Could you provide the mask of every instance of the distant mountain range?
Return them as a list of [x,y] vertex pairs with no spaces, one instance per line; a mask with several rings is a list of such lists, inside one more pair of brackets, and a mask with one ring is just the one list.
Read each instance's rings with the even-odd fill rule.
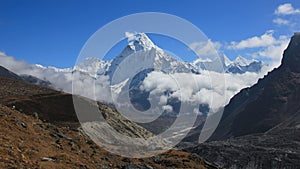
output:
[[[160,72],[164,74],[187,73],[192,75],[197,74],[204,70],[222,72],[235,75],[236,74],[242,74],[248,72],[259,74],[264,67],[268,66],[268,65],[260,61],[246,59],[241,56],[237,57],[234,61],[230,61],[224,54],[214,60],[204,60],[198,59],[190,63],[182,61],[169,55],[151,41],[145,33],[137,33],[128,43],[121,53],[112,60],[103,60],[91,57],[87,58],[72,68],[63,68],[63,69],[50,66],[46,67],[38,64],[33,65],[29,64],[19,64],[20,68],[16,68],[12,65],[5,65],[4,67],[8,68],[14,72],[21,76],[29,82],[47,86],[70,93],[72,92],[72,78],[74,74],[79,74],[85,79],[93,79],[103,81],[102,76],[108,76],[108,88],[111,87],[116,91],[121,91],[131,81],[125,82],[129,74],[139,74],[139,67],[149,67],[152,69],[145,70],[135,77],[135,79],[130,79],[135,86],[141,85],[142,81],[152,72]],[[79,91],[78,94],[88,97],[92,97],[92,95],[87,95]],[[115,74],[116,70],[120,70],[121,67],[123,70],[121,74]],[[135,63],[144,64],[139,66]],[[224,68],[219,68],[221,64]],[[112,78],[114,74],[114,81]],[[132,56],[134,56],[134,61]],[[233,93],[236,93],[238,90]]]
[[[266,64],[260,61],[254,60],[249,60],[239,55],[234,61],[230,61],[223,53],[218,59],[218,57],[214,60],[206,60],[198,59],[190,63],[179,60],[165,53],[164,50],[155,45],[148,37],[145,33],[139,33],[132,39],[119,55],[112,60],[106,61],[100,59],[94,58],[88,58],[76,67],[75,70],[86,72],[91,72],[93,69],[98,75],[103,74],[108,74],[112,75],[117,67],[122,63],[122,61],[130,55],[140,53],[135,62],[154,66],[154,71],[160,71],[166,73],[179,73],[183,72],[190,73],[198,73],[202,70],[209,70],[216,71],[217,62],[221,62],[224,68],[224,73],[240,73],[240,74],[248,72],[260,72],[264,66],[268,66]],[[129,70],[132,65],[123,65]]]
[[263,68],[264,67],[268,65],[264,63],[265,62],[254,60],[255,59],[249,60],[241,56],[239,56],[234,60],[233,61],[229,60],[225,54],[222,54],[218,59],[214,60],[204,61],[200,59],[193,62],[193,65],[195,65],[201,70],[212,70],[212,71],[216,70],[215,66],[218,64],[216,62],[220,61],[222,63],[223,67],[225,73],[242,74],[248,72],[252,72],[259,73]]
[[[215,71],[216,62],[220,62],[223,66],[225,73],[242,74],[248,72],[253,72],[257,73],[261,71],[264,66],[268,66],[264,62],[255,60],[249,60],[239,55],[235,60],[231,61],[224,54],[220,55],[220,58],[216,58],[216,60],[204,60],[198,59],[190,63],[179,60],[165,53],[164,50],[155,45],[148,37],[145,33],[138,33],[128,44],[118,56],[111,60],[102,60],[98,58],[90,57],[81,62],[73,68],[69,68],[61,69],[53,67],[46,67],[39,65],[33,65],[37,67],[44,70],[42,71],[53,71],[59,73],[71,73],[75,71],[82,72],[88,74],[92,77],[96,77],[100,75],[108,75],[111,77],[122,62],[130,55],[139,55],[134,62],[139,64],[143,63],[145,65],[153,67],[153,71],[160,71],[166,73],[198,73],[202,70],[208,70]],[[132,62],[131,65],[122,65],[125,70],[129,71],[132,69]],[[53,82],[55,86],[55,82]]]

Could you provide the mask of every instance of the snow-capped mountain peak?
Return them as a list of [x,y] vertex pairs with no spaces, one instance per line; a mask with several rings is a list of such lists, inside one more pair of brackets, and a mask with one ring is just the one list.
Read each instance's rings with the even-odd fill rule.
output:
[[150,50],[151,48],[155,48],[156,46],[154,44],[145,33],[139,33],[134,36],[134,37],[130,39],[129,46],[132,47],[133,50],[138,51],[142,49],[145,49]]
[[234,61],[235,64],[242,66],[246,66],[250,64],[256,60],[251,59],[253,60],[249,60],[239,55],[239,57],[238,55]]
[[262,70],[264,66],[268,66],[266,64],[260,61],[255,60],[253,59],[249,60],[239,55],[232,63],[227,66],[227,68],[226,72],[235,73],[240,73],[240,74],[248,72],[254,72],[258,73],[259,72]]
[[53,66],[46,66],[46,67],[42,65],[38,64],[33,64],[35,65],[31,65],[31,67],[40,69],[41,70],[51,70],[55,72],[57,72],[68,73],[73,71],[73,68],[57,68]]
[[233,63],[232,62],[224,53],[222,56],[222,57],[224,61],[225,66],[227,66]]
[[138,33],[128,38],[128,42],[129,42],[125,49],[123,50],[119,56],[125,57],[132,54],[142,50],[144,51],[148,51],[154,48],[158,50],[162,50],[156,46],[149,38],[145,33]]
[[[237,58],[236,59],[232,61],[224,54],[223,53],[220,57],[213,60],[208,60],[210,61],[204,60],[199,60],[201,59],[195,60],[197,61],[192,64],[194,64],[201,69],[215,71],[220,72],[233,73],[237,73],[241,74],[247,72],[256,72],[256,73],[260,72],[263,67],[265,65],[263,62],[259,61],[253,59],[249,60],[241,56],[237,56]],[[223,69],[219,67],[221,63],[223,65]]]
[[160,48],[153,43],[145,33],[139,33],[127,38],[129,39],[128,44],[119,55],[112,60],[111,65],[107,73],[112,76],[117,68],[121,68],[127,70],[131,70],[133,65],[138,64],[143,68],[147,67],[151,67],[156,71],[160,71],[166,73],[198,72],[198,69],[192,65],[172,57],[165,52]]

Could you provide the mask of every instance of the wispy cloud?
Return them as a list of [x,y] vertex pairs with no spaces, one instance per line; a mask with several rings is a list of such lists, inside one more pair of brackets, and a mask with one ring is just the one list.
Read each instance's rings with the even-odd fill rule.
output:
[[273,44],[259,50],[253,54],[252,55],[253,57],[258,58],[263,58],[270,59],[269,64],[271,68],[273,68],[278,67],[281,63],[282,58],[284,50],[287,48],[290,38],[287,36],[280,36],[277,40],[276,38],[276,43]]
[[287,3],[285,4],[279,5],[277,9],[276,9],[274,13],[277,15],[287,15],[300,14],[300,9],[295,9],[292,5],[291,3]]
[[287,3],[285,4],[279,5],[277,9],[275,10],[274,14],[276,17],[277,18],[273,19],[273,23],[277,25],[278,26],[287,26],[288,31],[289,31],[292,33],[298,31],[299,31],[300,24],[299,19],[300,21],[300,8],[295,8],[291,3]]
[[268,30],[267,32],[260,36],[256,36],[248,38],[244,40],[239,41],[241,42],[232,41],[228,47],[226,48],[231,49],[240,50],[249,48],[253,48],[266,47],[272,45],[276,43],[276,39],[273,36],[273,30]]
[[291,22],[285,19],[279,18],[275,18],[274,20],[273,18],[273,23],[277,24],[278,25],[289,25],[290,23]]
[[260,36],[255,36],[242,40],[238,42],[235,41],[231,42],[229,46],[227,46],[227,49],[232,50],[238,50],[242,52],[245,50],[250,49],[254,49],[254,52],[247,53],[247,55],[253,58],[255,58],[259,60],[264,60],[266,59],[269,65],[269,69],[272,69],[279,66],[283,55],[283,51],[285,50],[288,45],[289,41],[289,37],[284,35],[277,37],[274,36],[274,31],[272,30],[267,31],[267,32]]
[[199,42],[195,42],[189,45],[189,48],[193,50],[200,56],[208,57],[213,56],[217,56],[219,50],[222,46],[223,45],[219,42],[213,42],[213,41],[209,39],[210,40]]

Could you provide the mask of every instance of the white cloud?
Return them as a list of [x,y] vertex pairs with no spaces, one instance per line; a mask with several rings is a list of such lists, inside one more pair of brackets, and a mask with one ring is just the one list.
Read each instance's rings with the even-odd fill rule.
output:
[[49,81],[57,87],[57,89],[66,91],[67,92],[71,92],[72,90],[72,74],[67,72],[56,72],[54,68],[47,68],[35,65],[28,64],[27,62],[23,61],[18,61],[14,59],[14,58],[3,53],[0,53],[0,65],[6,68],[19,75],[25,74],[34,76],[43,80],[47,80]]
[[273,23],[277,24],[278,25],[289,25],[290,23],[290,21],[280,18],[275,18],[277,19],[273,19]]
[[125,37],[128,38],[128,41],[134,40],[135,39],[135,35],[138,33],[135,32],[125,32]]
[[[145,79],[142,84],[141,89],[145,90],[150,92],[150,96],[155,96],[160,95],[169,89],[172,93],[167,97],[172,98],[177,98],[183,102],[187,102],[193,105],[201,104],[201,103],[205,104],[214,105],[211,110],[216,110],[225,105],[229,102],[230,98],[239,92],[243,88],[251,86],[256,83],[259,78],[263,77],[266,72],[256,73],[235,74],[225,73],[226,74],[221,73],[205,71],[201,71],[199,75],[187,73],[176,73],[171,75],[165,74],[161,72],[151,72]],[[221,79],[217,84],[211,84],[211,77]],[[164,103],[161,103],[158,105],[162,105],[166,104],[166,98],[165,96],[159,100]],[[226,84],[225,87],[222,83]],[[216,104],[211,104],[213,102]]]
[[289,43],[290,40],[289,39],[287,36],[281,36],[275,41],[277,42],[260,50],[253,54],[254,57],[259,58],[265,58],[270,59],[270,63],[269,64],[271,68],[273,68],[278,67],[281,63],[282,58],[283,54],[283,52],[287,47]]
[[279,5],[277,9],[275,10],[275,14],[278,15],[289,15],[296,14],[300,14],[300,9],[296,9],[291,5],[293,4],[287,3],[285,4]]
[[221,47],[222,46],[220,42],[213,42],[213,41],[209,39],[208,41],[200,42],[195,42],[189,45],[189,48],[193,50],[200,56],[204,56],[208,57],[212,56],[216,56],[218,55],[218,51]]
[[286,36],[281,36],[277,38],[273,36],[273,31],[267,31],[266,33],[260,36],[256,36],[243,40],[239,42],[231,42],[231,45],[226,48],[231,49],[235,49],[242,50],[250,48],[257,48],[257,51],[252,53],[251,53],[246,54],[252,57],[260,60],[265,59],[267,59],[267,63],[269,64],[269,68],[270,70],[280,65],[283,54],[283,52],[287,47],[289,42],[289,38]]
[[[47,80],[51,82],[55,86],[57,90],[62,90],[69,93],[72,93],[72,81],[77,87],[76,90],[73,91],[73,93],[90,98],[94,99],[96,94],[98,100],[108,102],[110,102],[109,98],[111,97],[109,83],[107,76],[101,76],[96,80],[92,77],[88,75],[78,71],[72,74],[72,69],[67,70],[67,69],[56,70],[55,68],[48,67],[48,68],[37,65],[31,65],[24,61],[20,61],[16,60],[12,57],[0,52],[0,65],[19,75],[25,74],[34,76],[43,80]],[[88,86],[92,88],[95,83],[97,87],[93,90],[86,90]],[[77,80],[73,81],[73,77],[77,78]]]
[[276,43],[276,39],[273,36],[273,30],[272,30],[267,31],[267,32],[260,36],[256,36],[243,40],[239,42],[236,42],[234,41],[230,43],[232,44],[227,47],[229,49],[236,49],[240,50],[242,49],[251,48],[266,47],[272,45]]

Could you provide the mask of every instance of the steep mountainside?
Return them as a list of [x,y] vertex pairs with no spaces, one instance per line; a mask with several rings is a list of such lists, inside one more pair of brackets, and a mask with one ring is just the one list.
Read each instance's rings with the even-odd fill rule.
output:
[[[267,131],[283,122],[287,123],[288,121],[292,121],[299,118],[294,117],[296,116],[300,116],[300,41],[300,34],[296,33],[292,38],[288,48],[285,50],[281,66],[271,72],[252,87],[244,89],[238,94],[232,98],[230,102],[226,107],[221,121],[217,129],[212,138],[214,140],[224,139],[232,137],[245,135],[253,133],[262,133]],[[300,123],[299,121],[294,123]]]
[[[0,78],[0,104],[2,104],[15,109],[26,114],[36,116],[42,120],[59,126],[68,127],[75,129],[80,125],[78,121],[73,102],[73,95],[62,92],[57,91],[47,88],[34,85],[17,80],[5,78]],[[103,116],[107,117],[108,123],[112,126],[118,131],[130,136],[135,136],[146,137],[151,136],[151,133],[146,130],[138,125],[128,120],[122,116],[114,109],[102,103],[98,103],[101,113],[102,111]],[[85,113],[89,115],[85,118],[81,118],[82,122],[93,122],[98,115],[90,112]],[[80,97],[76,97],[76,99],[80,99],[83,106],[96,106],[92,101],[86,98]],[[124,128],[128,128],[131,130],[124,130]]]
[[236,169],[298,169],[300,166],[300,129],[298,125],[298,128],[293,127],[289,127],[281,128],[278,130],[274,130],[261,134],[254,134],[233,138],[227,140],[219,141],[213,141],[206,143],[201,144],[195,147],[189,148],[186,150],[189,152],[195,153],[216,164],[220,167]]
[[10,79],[6,78],[0,78],[0,104],[6,105],[10,107],[13,107],[18,110],[22,112],[23,111],[31,115],[36,114],[42,119],[46,121],[55,123],[56,122],[61,123],[66,122],[77,123],[77,119],[76,114],[73,107],[72,96],[68,94],[50,89],[48,88],[42,87],[24,82],[19,80]]
[[262,169],[298,169],[300,166],[300,77],[300,33],[295,33],[287,49],[285,50],[281,66],[271,72],[252,87],[243,90],[231,99],[230,103],[226,107],[221,121],[216,131],[213,135],[210,142],[205,143],[186,149],[190,152],[196,153],[201,156],[217,164],[221,167],[230,168],[253,169],[251,168]]

